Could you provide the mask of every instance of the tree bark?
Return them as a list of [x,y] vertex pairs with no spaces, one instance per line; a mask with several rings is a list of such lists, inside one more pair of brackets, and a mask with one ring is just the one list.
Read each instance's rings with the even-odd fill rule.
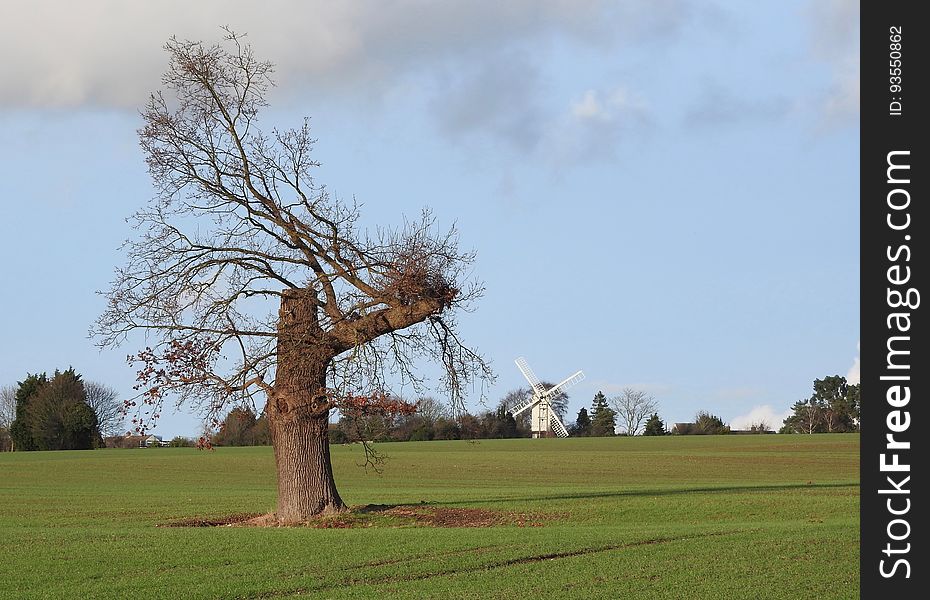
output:
[[270,422],[277,472],[277,502],[276,519],[283,523],[296,523],[305,521],[321,514],[328,514],[345,511],[346,507],[339,494],[333,477],[328,440],[328,411],[321,414]]
[[333,478],[328,437],[329,400],[326,389],[326,372],[332,358],[332,350],[325,345],[326,338],[319,324],[319,301],[313,290],[287,290],[282,297],[278,326],[277,366],[275,384],[269,396],[266,412],[269,422],[276,463],[278,495],[276,517],[280,523],[293,523],[305,521],[317,515],[345,511],[346,507],[339,495]]

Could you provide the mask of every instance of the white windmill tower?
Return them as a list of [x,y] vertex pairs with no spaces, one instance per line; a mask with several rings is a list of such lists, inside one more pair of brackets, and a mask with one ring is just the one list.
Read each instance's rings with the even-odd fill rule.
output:
[[516,416],[528,409],[532,409],[531,419],[532,438],[549,437],[554,433],[557,437],[567,437],[569,434],[563,423],[560,421],[551,404],[551,400],[558,392],[562,391],[584,379],[584,374],[580,370],[556,385],[548,389],[543,385],[529,366],[525,358],[521,357],[514,361],[530,385],[532,392],[532,397],[514,408],[512,414]]

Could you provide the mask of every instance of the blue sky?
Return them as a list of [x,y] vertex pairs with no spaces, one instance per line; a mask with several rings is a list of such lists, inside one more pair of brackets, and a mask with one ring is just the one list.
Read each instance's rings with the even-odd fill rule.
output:
[[[0,384],[12,384],[30,372],[74,368],[129,395],[135,374],[124,360],[137,346],[99,352],[86,334],[104,304],[94,290],[105,289],[122,258],[117,246],[132,232],[125,220],[153,195],[136,138],[140,109],[167,63],[161,46],[170,35],[216,41],[222,24],[246,33],[257,54],[277,64],[277,82],[264,123],[291,127],[308,114],[317,139],[318,179],[339,195],[361,201],[366,224],[396,224],[430,206],[442,225],[458,224],[463,246],[478,251],[474,273],[488,289],[476,312],[461,319],[464,337],[492,360],[498,377],[489,402],[524,383],[512,360],[523,354],[542,378],[556,381],[581,368],[588,378],[571,390],[571,417],[601,389],[609,396],[630,385],[653,393],[667,422],[689,421],[698,410],[709,410],[738,426],[763,415],[773,420],[810,391],[812,379],[837,373],[858,380],[859,298],[859,132],[858,3],[838,0],[791,2],[442,2],[334,3],[285,1],[260,10],[255,2],[163,2],[147,7],[93,0],[72,8],[41,1],[9,4],[0,29],[0,52],[13,59],[0,64],[0,196],[3,208],[1,227]],[[192,435],[200,429],[195,415],[167,410],[155,433]]]

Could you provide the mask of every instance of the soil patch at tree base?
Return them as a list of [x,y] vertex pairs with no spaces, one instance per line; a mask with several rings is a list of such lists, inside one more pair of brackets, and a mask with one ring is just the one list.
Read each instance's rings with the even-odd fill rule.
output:
[[222,517],[194,517],[163,523],[156,524],[156,527],[215,527],[236,525],[263,516],[257,513],[244,513],[242,514],[235,514]]
[[155,525],[159,527],[305,527],[321,529],[361,528],[374,527],[460,527],[483,528],[501,526],[532,527],[543,527],[546,521],[566,517],[560,514],[529,513],[458,507],[438,507],[422,504],[418,505],[367,505],[354,507],[347,511],[318,517],[301,523],[280,523],[273,513],[267,514],[246,513],[217,517],[193,517]]

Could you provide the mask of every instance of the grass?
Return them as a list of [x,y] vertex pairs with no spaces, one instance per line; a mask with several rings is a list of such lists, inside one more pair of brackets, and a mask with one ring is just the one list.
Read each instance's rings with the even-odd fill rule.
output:
[[270,448],[221,448],[214,452],[179,449],[113,450],[0,454],[0,598],[273,598],[299,596],[326,598],[713,598],[856,598],[859,594],[859,435],[794,435],[428,442],[385,444],[380,447],[390,458],[382,475],[367,473],[355,464],[362,459],[360,447],[334,446],[333,460],[340,491],[348,505],[415,505],[429,509],[466,508],[543,516],[540,526],[508,520],[494,527],[430,527],[416,521],[377,513],[357,518],[353,528],[164,528],[155,525],[183,519],[270,512],[274,505],[273,455]]

